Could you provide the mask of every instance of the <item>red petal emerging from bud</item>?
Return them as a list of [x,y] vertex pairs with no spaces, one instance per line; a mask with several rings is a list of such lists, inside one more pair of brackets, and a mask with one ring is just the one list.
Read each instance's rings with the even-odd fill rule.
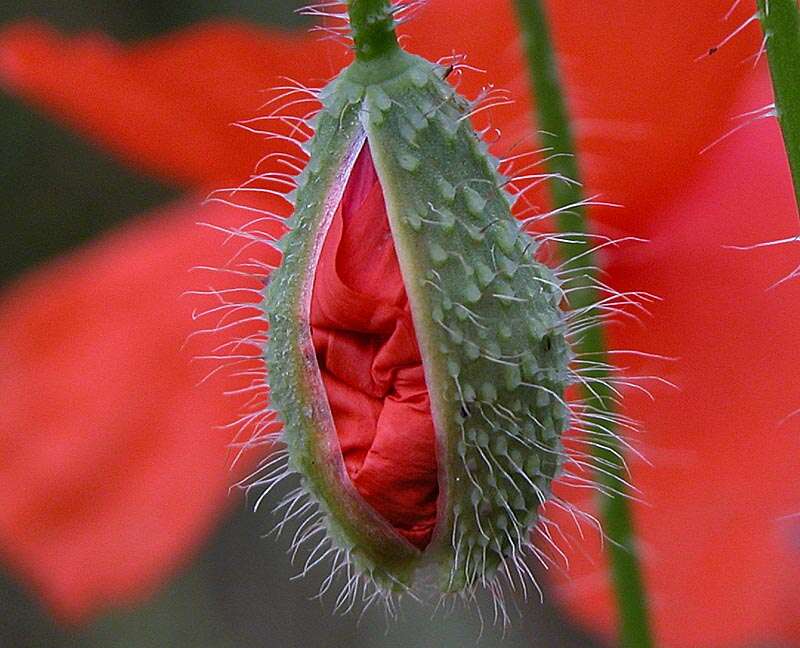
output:
[[366,144],[355,166],[327,236],[316,273],[311,309],[312,336],[347,470],[358,492],[403,536],[422,550],[429,543],[436,519],[437,467],[434,430],[427,387],[408,301],[390,231],[382,191]]

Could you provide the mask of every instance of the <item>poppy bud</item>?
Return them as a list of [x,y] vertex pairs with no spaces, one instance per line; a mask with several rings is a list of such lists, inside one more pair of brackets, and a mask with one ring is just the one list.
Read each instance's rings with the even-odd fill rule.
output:
[[[470,124],[470,106],[444,78],[444,68],[390,46],[378,56],[360,56],[319,94],[323,105],[308,145],[310,160],[300,176],[290,231],[280,243],[284,262],[272,275],[265,302],[270,329],[265,355],[270,375],[271,405],[283,423],[290,470],[300,474],[305,491],[321,508],[330,551],[356,569],[383,591],[405,591],[418,583],[415,572],[434,565],[438,590],[455,593],[487,582],[498,569],[526,569],[517,556],[530,547],[530,532],[560,468],[561,438],[570,421],[564,398],[571,356],[560,306],[562,293],[552,270],[535,259],[536,245],[511,214],[511,201],[493,158]],[[386,385],[374,392],[376,365],[383,371]]]

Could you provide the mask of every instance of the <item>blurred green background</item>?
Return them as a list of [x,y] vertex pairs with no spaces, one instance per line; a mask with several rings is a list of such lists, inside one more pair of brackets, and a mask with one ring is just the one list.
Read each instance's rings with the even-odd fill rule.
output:
[[[270,529],[270,516],[252,514],[242,503],[235,514],[209,539],[199,557],[152,600],[135,609],[118,611],[77,632],[56,627],[21,584],[8,574],[0,579],[0,647],[231,647],[235,646],[437,648],[476,645],[481,626],[473,612],[439,613],[432,621],[431,610],[406,604],[400,621],[386,623],[378,610],[366,615],[359,624],[357,614],[344,617],[332,615],[333,600],[309,601],[319,587],[318,576],[304,581],[289,581],[294,572],[285,556],[286,544],[261,537]],[[75,247],[119,223],[178,195],[178,190],[137,174],[14,98],[0,94],[0,149],[3,153],[0,196],[0,283],[4,284],[47,259]],[[303,21],[292,12],[302,3],[295,0],[22,0],[0,2],[0,24],[35,15],[66,31],[101,30],[123,40],[135,40],[167,32],[193,22],[216,16],[233,16],[256,22],[303,28]],[[596,645],[565,622],[549,604],[519,601],[520,614],[507,631],[488,625],[480,639],[479,646],[590,648]]]

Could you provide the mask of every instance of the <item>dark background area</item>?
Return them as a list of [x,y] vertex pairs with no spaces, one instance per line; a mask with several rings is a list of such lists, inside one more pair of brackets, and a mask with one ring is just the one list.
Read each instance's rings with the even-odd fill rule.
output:
[[[355,612],[343,618],[332,613],[335,597],[311,601],[319,586],[318,575],[301,582],[289,580],[296,570],[288,565],[285,540],[281,543],[262,538],[271,522],[269,515],[251,513],[241,503],[232,517],[208,541],[200,556],[150,601],[137,608],[115,612],[84,629],[69,631],[55,625],[20,583],[10,576],[0,577],[0,648],[51,647],[225,647],[244,646],[434,648],[476,645],[481,624],[472,610],[431,616],[431,610],[407,604],[399,622],[385,622],[380,611],[372,611],[359,622]],[[15,99],[0,93],[0,149],[3,153],[0,186],[0,286],[55,255],[71,249],[123,221],[178,195],[178,190],[139,175]],[[164,33],[196,21],[217,16],[234,16],[255,22],[301,27],[303,22],[292,11],[302,3],[295,0],[69,0],[0,1],[0,25],[34,15],[66,31],[101,30],[123,40],[135,40]],[[488,625],[478,646],[529,646],[553,648],[591,648],[594,644],[566,625],[551,606],[535,600],[519,603],[521,614],[507,631]]]

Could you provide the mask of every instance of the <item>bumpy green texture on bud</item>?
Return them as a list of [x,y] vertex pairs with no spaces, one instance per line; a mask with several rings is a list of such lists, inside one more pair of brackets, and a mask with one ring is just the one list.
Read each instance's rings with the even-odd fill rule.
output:
[[[416,569],[436,564],[438,589],[454,593],[483,582],[525,545],[560,467],[561,437],[570,420],[564,399],[571,357],[559,304],[563,296],[550,269],[533,259],[535,245],[513,217],[497,164],[469,124],[469,106],[444,79],[442,68],[398,50],[373,60],[358,59],[322,92],[323,107],[310,148],[311,159],[301,178],[291,230],[283,242],[284,261],[272,276],[266,303],[271,332],[265,358],[269,367],[272,404],[284,422],[291,467],[303,475],[305,485],[326,512],[329,532],[339,546],[349,551],[359,568],[382,587],[400,591],[413,585]],[[309,307],[316,265],[324,238],[357,155],[368,144],[383,191],[393,238],[412,312],[430,396],[438,444],[439,488],[437,523],[431,543],[422,552],[405,540],[357,495],[346,473],[310,336]]]

